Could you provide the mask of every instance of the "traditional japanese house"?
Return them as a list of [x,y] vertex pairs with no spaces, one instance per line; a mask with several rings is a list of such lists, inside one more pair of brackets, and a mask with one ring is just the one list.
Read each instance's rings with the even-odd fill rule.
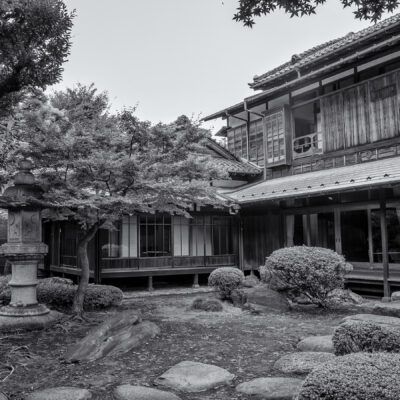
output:
[[389,296],[390,286],[400,285],[400,23],[400,15],[396,15],[357,33],[351,32],[345,36],[314,47],[302,53],[293,55],[288,62],[254,78],[250,85],[257,93],[234,105],[208,116],[205,120],[224,118],[227,126],[219,134],[225,136],[229,151],[237,156],[250,161],[263,169],[263,176],[257,181],[226,193],[240,204],[241,238],[240,267],[244,269],[257,268],[272,251],[280,247],[305,244],[331,248],[344,255],[355,268],[347,279],[360,290],[369,286],[381,290],[384,282],[385,297]]
[[[219,266],[238,266],[239,232],[239,217],[236,209],[198,209],[194,204],[190,219],[184,217],[159,214],[146,215],[142,214],[127,216],[120,221],[116,231],[100,230],[89,244],[90,277],[95,282],[113,278],[147,277],[151,288],[153,277],[164,275],[194,275],[194,284],[198,283],[198,274],[208,273]],[[49,274],[55,273],[70,276],[80,276],[80,271],[77,255],[77,248],[79,237],[79,227],[72,222],[49,222],[44,224],[44,240],[49,246],[49,253],[46,257],[43,268]],[[232,179],[212,182],[221,192],[222,197],[224,192],[243,185],[262,174],[262,169],[256,165],[239,159],[211,138],[207,140],[206,149],[215,165],[228,173]]]

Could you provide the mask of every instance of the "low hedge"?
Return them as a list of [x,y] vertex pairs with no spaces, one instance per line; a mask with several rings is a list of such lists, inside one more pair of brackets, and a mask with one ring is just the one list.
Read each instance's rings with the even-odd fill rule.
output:
[[359,321],[349,321],[342,324],[335,329],[334,334],[332,338],[336,355],[341,355],[359,352],[377,352],[379,351],[400,353],[400,327],[384,326],[369,322]]
[[329,249],[317,247],[297,246],[279,249],[273,252],[266,260],[265,266],[260,267],[260,275],[263,282],[268,284],[271,289],[279,291],[286,291],[290,296],[295,297],[302,295],[308,297],[310,301],[321,306],[325,307],[329,306],[328,301],[328,294],[335,289],[340,289],[344,287],[345,277],[348,266],[342,256]]
[[[74,285],[70,279],[53,277],[40,280],[37,287],[37,297],[39,302],[47,305],[51,308],[61,310],[69,310],[72,306],[75,293],[78,285]],[[122,302],[123,295],[122,291],[116,287],[108,285],[101,285],[89,284],[84,299],[84,310],[89,311],[98,310],[118,305]],[[9,286],[2,286],[0,289],[0,301],[6,304],[11,300],[11,292]]]
[[322,365],[310,373],[303,384],[298,397],[298,400],[385,400],[396,400],[400,399],[400,380],[398,379],[400,372],[400,355],[393,353],[356,353],[338,357]]
[[222,299],[230,299],[232,291],[240,287],[245,278],[243,272],[237,268],[231,267],[222,267],[218,268],[211,272],[208,279],[208,285],[217,289],[219,292]]
[[222,306],[221,302],[216,299],[204,298],[197,298],[193,300],[191,307],[193,310],[197,310],[214,312],[218,312],[223,310],[223,306]]

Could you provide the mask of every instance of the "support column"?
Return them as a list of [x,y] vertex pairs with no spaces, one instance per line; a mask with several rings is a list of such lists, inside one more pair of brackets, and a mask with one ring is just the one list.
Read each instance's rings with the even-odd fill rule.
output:
[[383,282],[384,296],[381,301],[389,302],[390,300],[389,274],[388,249],[388,240],[387,225],[386,206],[386,202],[385,193],[384,189],[380,189],[380,222],[381,230],[382,252],[383,274]]
[[150,276],[148,278],[148,291],[151,292],[154,290],[153,285],[153,278],[154,277]]
[[199,276],[198,274],[194,274],[194,276],[192,288],[198,288],[200,287],[199,282]]
[[290,247],[294,246],[294,228],[295,216],[293,215],[287,215],[285,216],[286,224],[286,236],[285,245],[286,247]]
[[335,250],[338,254],[342,254],[342,250],[341,233],[341,220],[340,209],[336,208],[334,210],[334,221],[335,241]]
[[238,251],[239,261],[239,267],[243,272],[244,270],[244,254],[243,235],[243,222],[241,218],[240,217],[239,226],[239,247]]

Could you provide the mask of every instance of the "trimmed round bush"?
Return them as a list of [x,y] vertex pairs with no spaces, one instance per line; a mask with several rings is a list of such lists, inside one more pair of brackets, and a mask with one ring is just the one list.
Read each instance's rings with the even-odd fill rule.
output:
[[223,306],[222,306],[221,302],[216,299],[198,298],[196,298],[192,303],[191,307],[193,310],[197,310],[214,312],[218,312],[223,310]]
[[232,267],[222,267],[218,268],[211,272],[208,279],[208,285],[217,289],[218,289],[222,299],[230,299],[231,292],[241,286],[241,285],[244,280],[244,275],[242,271],[236,268]]
[[[75,293],[77,289],[77,285],[75,285],[68,279],[53,277],[39,280],[37,288],[37,297],[39,302],[47,305],[51,308],[61,310],[69,310],[72,306]],[[84,299],[84,310],[89,311],[98,310],[118,305],[122,302],[123,293],[119,288],[108,285],[101,285],[89,284]],[[0,300],[7,304],[11,298],[11,289],[7,286],[0,291]]]
[[327,296],[333,289],[340,289],[344,287],[345,277],[347,270],[347,266],[344,257],[329,249],[317,247],[297,246],[279,249],[273,252],[266,260],[265,266],[260,268],[260,274],[262,281],[266,283],[274,290],[290,292],[294,296],[304,295],[313,303],[324,307],[328,306]]
[[303,384],[299,395],[298,400],[385,400],[396,400],[400,399],[400,380],[398,379],[400,372],[400,355],[395,353],[355,353],[348,355],[337,357],[314,370],[309,374]]
[[341,355],[359,352],[376,352],[380,351],[400,353],[400,328],[393,326],[385,326],[369,322],[359,321],[349,321],[338,326],[335,330],[332,338],[336,355]]

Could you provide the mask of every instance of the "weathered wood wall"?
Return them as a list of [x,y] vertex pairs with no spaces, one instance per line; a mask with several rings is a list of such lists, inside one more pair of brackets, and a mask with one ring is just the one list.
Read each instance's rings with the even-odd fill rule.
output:
[[257,268],[265,263],[265,258],[275,250],[284,246],[283,233],[283,220],[281,214],[268,213],[264,215],[259,215],[243,216],[243,237],[244,259],[244,264],[245,268]]
[[391,138],[399,135],[400,78],[400,73],[396,71],[335,93],[321,97],[322,129],[324,140],[324,151],[327,152],[339,150]]

